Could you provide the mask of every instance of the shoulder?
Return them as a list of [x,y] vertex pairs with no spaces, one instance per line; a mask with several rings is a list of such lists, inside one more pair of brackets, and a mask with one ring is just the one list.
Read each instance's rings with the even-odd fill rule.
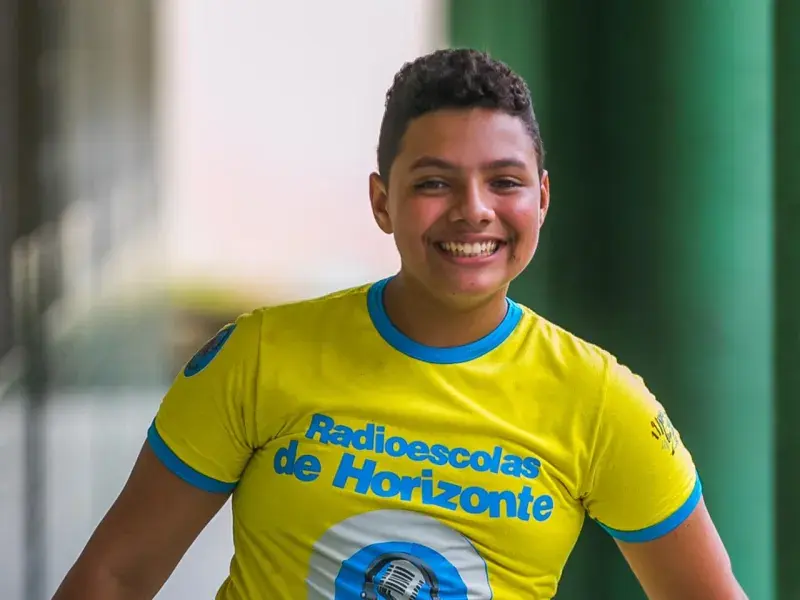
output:
[[289,339],[307,339],[325,328],[321,323],[332,323],[347,326],[360,311],[366,312],[366,294],[370,286],[365,285],[339,291],[319,297],[275,305],[261,307],[240,315],[223,327],[200,348],[185,366],[183,375],[189,377],[202,372],[211,372],[205,368],[214,360],[215,365],[220,363],[235,364],[250,361],[259,354],[264,344],[283,344]]
[[673,455],[681,444],[679,435],[671,423],[663,406],[649,388],[642,377],[610,352],[571,333],[541,318],[536,317],[538,351],[548,358],[551,375],[562,385],[561,390],[571,398],[570,408],[577,420],[582,422],[580,429],[593,463],[599,463],[603,456],[614,455],[612,448],[631,448],[633,452],[638,452],[641,444],[652,444],[653,438]]
[[247,345],[251,352],[257,352],[272,362],[293,350],[301,351],[311,345],[317,346],[344,341],[350,337],[349,333],[362,328],[369,323],[367,307],[367,294],[371,284],[335,291],[323,296],[258,308],[251,313],[239,317],[235,323],[238,330],[240,321],[247,332]]
[[322,296],[260,308],[256,312],[260,315],[264,335],[268,337],[280,336],[283,334],[302,337],[303,333],[311,334],[325,328],[324,325],[332,325],[349,326],[367,314],[367,294],[371,284],[336,291]]
[[594,391],[594,397],[599,397],[608,377],[610,371],[616,363],[616,359],[610,352],[550,321],[523,305],[523,331],[525,336],[526,354],[534,360],[536,368],[545,371],[554,381],[568,383],[573,389],[577,386],[584,392]]
[[537,372],[537,381],[545,380],[559,395],[569,399],[570,410],[575,411],[589,428],[597,428],[601,421],[621,420],[625,413],[633,408],[650,412],[659,411],[660,407],[641,377],[624,364],[611,352],[547,320],[524,306],[526,355],[531,357],[532,363],[528,365]]

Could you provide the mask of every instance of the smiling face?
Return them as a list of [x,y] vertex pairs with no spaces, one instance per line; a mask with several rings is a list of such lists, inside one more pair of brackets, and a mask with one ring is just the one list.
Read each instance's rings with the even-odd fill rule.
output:
[[549,202],[549,180],[546,172],[539,177],[536,149],[524,121],[499,110],[473,108],[441,110],[425,114],[410,122],[391,168],[388,189],[377,173],[370,177],[370,194],[375,219],[384,232],[393,234],[401,259],[401,276],[412,280],[441,300],[461,302],[505,293],[510,282],[523,271],[534,255]]

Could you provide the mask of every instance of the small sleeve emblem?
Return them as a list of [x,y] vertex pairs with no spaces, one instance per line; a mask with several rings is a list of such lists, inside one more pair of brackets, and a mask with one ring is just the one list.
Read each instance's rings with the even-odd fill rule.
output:
[[679,443],[679,438],[676,430],[670,420],[665,411],[661,410],[655,418],[651,422],[651,436],[661,443],[662,449],[674,455]]
[[183,372],[184,376],[188,378],[197,374],[207,367],[221,349],[233,332],[235,328],[235,324],[230,324],[222,329],[203,346],[190,360],[186,365]]

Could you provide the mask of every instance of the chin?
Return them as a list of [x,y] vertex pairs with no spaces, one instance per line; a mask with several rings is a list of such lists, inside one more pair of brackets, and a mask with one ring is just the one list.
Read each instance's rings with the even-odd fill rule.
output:
[[446,297],[451,300],[455,297],[466,300],[483,299],[499,294],[506,294],[510,280],[494,278],[473,277],[467,278],[444,278],[434,281],[435,287],[441,296]]

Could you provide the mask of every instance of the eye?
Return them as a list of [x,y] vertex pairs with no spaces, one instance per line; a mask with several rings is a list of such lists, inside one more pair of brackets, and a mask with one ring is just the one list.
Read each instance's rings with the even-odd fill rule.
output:
[[509,178],[499,178],[491,182],[491,186],[496,189],[504,191],[511,190],[521,187],[523,187],[523,184],[517,180]]
[[414,189],[418,191],[440,191],[448,188],[449,187],[447,183],[441,180],[437,180],[426,180],[418,183],[414,185]]

